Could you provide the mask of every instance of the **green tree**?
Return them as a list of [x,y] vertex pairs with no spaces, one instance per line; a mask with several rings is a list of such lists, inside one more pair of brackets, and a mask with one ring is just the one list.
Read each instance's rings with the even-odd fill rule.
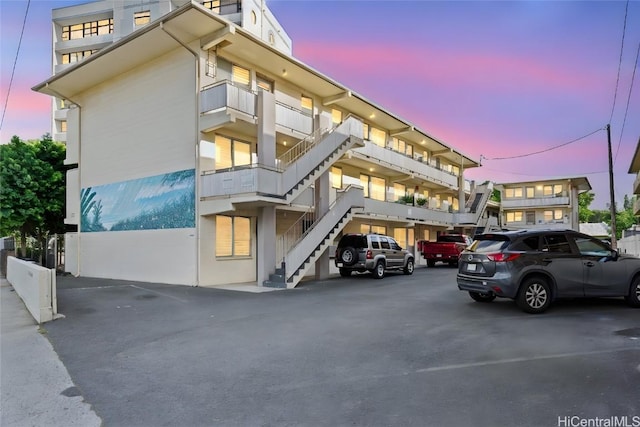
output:
[[589,207],[593,201],[595,196],[593,192],[586,192],[578,194],[579,218],[579,222],[583,223],[592,222],[591,219],[593,215],[593,211]]
[[0,226],[0,232],[3,236],[17,234],[20,238],[21,256],[25,256],[27,238],[32,237],[43,243],[50,234],[64,232],[65,176],[64,168],[65,146],[52,140],[49,134],[45,134],[41,140],[32,140],[25,142],[15,135],[8,144],[0,145]]

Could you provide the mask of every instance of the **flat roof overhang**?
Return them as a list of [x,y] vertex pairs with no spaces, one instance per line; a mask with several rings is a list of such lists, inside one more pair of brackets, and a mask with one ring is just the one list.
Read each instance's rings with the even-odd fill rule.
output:
[[640,138],[639,138],[631,163],[628,173],[633,174],[640,172]]
[[205,8],[200,4],[193,1],[171,12],[73,66],[55,75],[31,89],[52,96],[63,98],[73,102],[75,96],[113,77],[144,64],[179,47],[175,37],[186,45],[200,39],[201,47],[217,43],[219,54],[227,53],[237,58],[261,65],[265,69],[301,88],[307,88],[322,99],[322,104],[326,106],[335,105],[351,112],[362,119],[370,121],[389,130],[392,135],[421,146],[455,165],[463,165],[465,169],[480,166],[478,162],[463,154],[414,126],[285,53],[279,51],[240,27]]
[[556,181],[570,181],[573,187],[577,188],[580,193],[592,190],[592,187],[587,177],[554,177],[550,178],[546,178],[541,180],[525,181],[519,181],[499,183],[495,185],[501,187],[518,185],[533,184],[541,184],[550,183]]

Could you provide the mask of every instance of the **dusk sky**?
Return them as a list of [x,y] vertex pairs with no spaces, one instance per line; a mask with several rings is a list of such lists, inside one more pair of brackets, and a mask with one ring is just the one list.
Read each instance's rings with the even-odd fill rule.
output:
[[[597,197],[591,208],[604,209],[609,200],[606,123],[611,124],[617,206],[621,207],[624,195],[631,195],[634,176],[627,173],[640,135],[640,70],[636,70],[640,45],[640,1],[533,1],[491,2],[269,0],[267,4],[293,40],[293,56],[477,161],[483,156],[482,167],[466,171],[464,177],[482,182],[489,179],[495,182],[528,181],[563,176],[587,176]],[[50,99],[30,89],[51,76],[51,9],[86,2],[73,0],[32,0],[7,104],[7,95],[28,1],[0,0],[1,54],[1,98],[4,118],[0,132],[0,142],[7,143],[14,134],[25,140],[39,138],[50,130]],[[537,152],[589,135],[593,135],[558,149],[514,159],[494,160]]]

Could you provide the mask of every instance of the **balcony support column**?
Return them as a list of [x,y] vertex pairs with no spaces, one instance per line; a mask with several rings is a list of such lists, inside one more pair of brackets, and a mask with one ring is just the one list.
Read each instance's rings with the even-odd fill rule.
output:
[[[328,170],[315,181],[314,195],[315,205],[315,211],[316,221],[329,211],[330,201],[330,172]],[[315,280],[323,280],[329,277],[330,271],[330,251],[326,250],[316,261],[315,266]]]
[[466,211],[465,192],[465,186],[464,173],[462,163],[460,169],[460,174],[458,178],[458,189],[459,209],[459,213],[465,213]]
[[258,124],[257,147],[258,163],[265,166],[272,167],[276,167],[276,132],[275,128],[276,120],[276,106],[274,94],[263,90],[259,90],[257,98],[257,118]]
[[279,264],[281,260],[276,260],[276,210],[274,206],[259,207],[257,221],[257,282],[258,286],[262,286],[265,281],[269,279],[269,275],[274,272],[274,267]]

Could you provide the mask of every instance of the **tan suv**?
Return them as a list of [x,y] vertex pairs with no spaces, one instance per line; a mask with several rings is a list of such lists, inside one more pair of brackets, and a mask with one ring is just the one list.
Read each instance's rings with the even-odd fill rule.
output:
[[339,269],[341,276],[346,277],[350,276],[352,271],[363,272],[367,271],[371,272],[374,278],[379,279],[383,278],[386,270],[401,270],[408,275],[412,274],[414,270],[414,256],[405,249],[401,248],[395,240],[388,236],[373,234],[344,234],[340,240],[336,249],[335,258],[335,264]]

